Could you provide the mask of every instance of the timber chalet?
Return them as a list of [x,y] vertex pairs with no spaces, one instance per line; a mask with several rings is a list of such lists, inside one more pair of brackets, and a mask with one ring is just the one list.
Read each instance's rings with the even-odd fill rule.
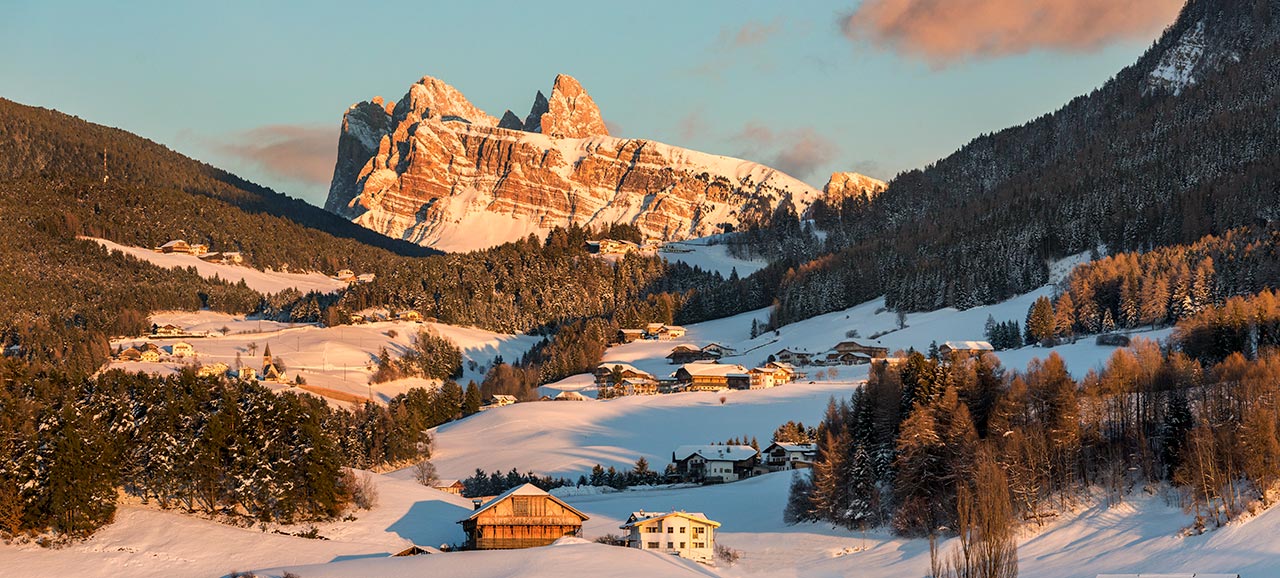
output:
[[467,518],[460,521],[467,536],[467,548],[472,550],[529,548],[548,545],[565,536],[581,537],[583,522],[590,518],[563,501],[531,484],[523,484],[485,502],[480,499],[473,500],[476,510]]

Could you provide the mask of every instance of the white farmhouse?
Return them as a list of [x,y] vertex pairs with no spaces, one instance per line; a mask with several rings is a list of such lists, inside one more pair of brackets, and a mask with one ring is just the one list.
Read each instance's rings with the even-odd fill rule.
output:
[[759,461],[759,452],[750,446],[710,445],[691,445],[678,447],[673,453],[672,462],[675,466],[676,472],[683,481],[701,483],[717,483],[732,482],[754,475]]
[[681,557],[704,563],[711,563],[714,558],[714,534],[721,524],[707,518],[704,514],[680,511],[668,512],[647,512],[642,510],[632,513],[621,529],[627,530],[626,545],[629,547],[675,554]]

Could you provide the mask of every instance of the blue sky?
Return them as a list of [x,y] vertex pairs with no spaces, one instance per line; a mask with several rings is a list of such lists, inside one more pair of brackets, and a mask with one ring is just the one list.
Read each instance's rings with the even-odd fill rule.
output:
[[[896,36],[902,24],[852,38],[842,32],[842,23],[867,21],[872,8],[886,10],[924,0],[811,1],[583,2],[241,2],[79,2],[0,0],[0,96],[129,130],[314,203],[322,203],[328,187],[317,165],[331,166],[342,114],[350,104],[378,95],[397,100],[422,74],[442,78],[495,117],[509,107],[523,117],[538,89],[548,93],[556,73],[573,74],[591,94],[618,136],[644,138],[770,163],[782,159],[800,177],[820,187],[832,170],[854,170],[882,178],[935,161],[979,134],[1030,120],[1101,84],[1150,45],[1160,27],[1150,25],[1079,43],[1046,34],[1027,34],[992,51],[986,41],[963,53],[921,50],[920,36]],[[256,162],[253,145],[285,133],[294,128],[314,142],[298,154],[314,157],[309,173]],[[1161,4],[1160,20],[1167,18],[1169,0],[1132,0],[1131,4]],[[955,0],[981,7],[1025,0]],[[1104,25],[1086,19],[1081,26],[1095,30]],[[783,153],[801,151],[803,163]]]

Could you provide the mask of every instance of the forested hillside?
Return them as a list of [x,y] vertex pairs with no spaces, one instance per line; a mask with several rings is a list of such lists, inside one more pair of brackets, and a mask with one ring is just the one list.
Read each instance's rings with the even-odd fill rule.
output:
[[[1238,226],[1264,224],[1275,218],[1280,188],[1280,6],[1263,0],[1191,1],[1177,21],[1146,54],[1099,89],[1025,125],[979,137],[956,153],[923,169],[901,174],[870,204],[852,200],[843,207],[822,207],[814,212],[829,231],[826,248],[833,253],[795,270],[781,286],[776,320],[781,324],[849,306],[884,293],[891,308],[926,310],[952,305],[962,308],[1001,300],[1047,281],[1046,261],[1105,245],[1112,252],[1191,242]],[[1163,77],[1172,54],[1185,57],[1189,84],[1170,83]]]
[[[0,98],[0,182],[27,179],[36,179],[52,182],[87,180],[111,184],[125,184],[141,189],[184,193],[219,200],[250,214],[263,213],[325,234],[306,240],[328,246],[336,244],[329,237],[348,239],[403,255],[428,255],[436,252],[407,243],[392,240],[355,225],[309,204],[247,181],[227,172],[184,156],[156,143],[122,130],[92,123],[57,111],[24,105]],[[157,230],[151,241],[165,242],[168,231]],[[211,234],[197,229],[187,233],[193,237]],[[162,211],[163,207],[149,206],[152,211]],[[283,225],[277,224],[268,230],[279,230]],[[192,237],[192,242],[204,240]]]

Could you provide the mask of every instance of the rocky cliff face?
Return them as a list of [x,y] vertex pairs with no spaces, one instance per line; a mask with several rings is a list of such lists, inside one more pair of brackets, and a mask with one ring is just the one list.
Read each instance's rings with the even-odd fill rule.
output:
[[886,182],[854,172],[837,172],[832,174],[824,190],[826,200],[833,204],[838,204],[846,198],[859,196],[865,194],[870,200],[888,187]]
[[472,250],[544,233],[556,226],[631,223],[653,237],[674,240],[718,233],[746,221],[763,218],[788,195],[801,211],[822,194],[794,178],[757,163],[703,153],[646,140],[610,137],[595,102],[572,76],[557,76],[549,99],[538,92],[530,113],[523,123],[509,110],[500,121],[471,104],[459,91],[435,78],[423,77],[394,107],[377,98],[351,106],[344,116],[334,176],[325,208],[389,236],[446,250]]

